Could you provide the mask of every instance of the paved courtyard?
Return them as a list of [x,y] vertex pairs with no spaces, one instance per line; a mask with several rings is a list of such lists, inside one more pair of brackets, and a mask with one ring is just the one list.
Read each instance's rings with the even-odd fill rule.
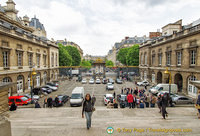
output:
[[[86,129],[86,120],[81,118],[81,107],[74,107],[46,109],[39,109],[23,108],[11,113],[10,120],[11,121],[12,133],[13,136],[99,136],[114,135],[116,136],[121,135],[152,136],[176,135],[178,136],[182,135],[187,136],[200,136],[200,131],[199,127],[200,125],[200,121],[196,115],[197,111],[193,108],[186,108],[182,107],[170,108],[166,110],[169,112],[169,116],[165,121],[161,116],[157,108],[143,109],[108,109],[102,106],[97,106],[96,110],[93,114],[92,119],[92,128],[89,130]],[[165,129],[165,131],[170,129],[174,131],[180,130],[183,132],[176,132],[170,133],[162,132],[158,132],[159,130],[154,129]],[[113,127],[115,133],[111,134],[107,134],[106,128]],[[118,131],[121,130],[121,132]]]

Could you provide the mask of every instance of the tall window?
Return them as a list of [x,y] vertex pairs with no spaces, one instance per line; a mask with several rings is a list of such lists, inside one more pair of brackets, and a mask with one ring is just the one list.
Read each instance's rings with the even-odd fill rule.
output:
[[29,66],[32,66],[33,62],[32,64],[33,60],[32,62],[33,58],[33,54],[31,53],[29,53],[28,58],[28,62]]
[[152,65],[156,64],[155,63],[155,54],[153,54],[152,57]]
[[3,54],[3,66],[4,68],[8,68],[9,66],[9,52],[8,51],[4,51]]
[[181,61],[182,57],[181,59],[182,55],[180,51],[178,52],[177,53],[177,65],[180,66],[181,65]]
[[43,55],[43,65],[46,66],[46,55]]
[[58,62],[57,53],[56,54],[56,61],[55,59],[56,63],[56,66],[58,66]]
[[167,52],[166,55],[167,59],[166,63],[167,61],[167,65],[171,65],[171,52]]
[[143,64],[143,54],[141,54],[141,64]]
[[37,66],[40,66],[40,56],[41,55],[37,54]]
[[196,95],[197,93],[197,89],[194,85],[190,84],[190,81],[193,81],[197,80],[195,76],[190,76],[188,79],[188,93],[192,95]]
[[54,53],[52,53],[51,58],[52,67],[54,67]]
[[162,54],[159,54],[158,59],[159,62],[158,63],[160,67],[162,64]]
[[196,50],[191,50],[190,53],[190,65],[195,65],[196,63]]
[[17,52],[17,58],[18,66],[22,66],[22,52]]
[[147,65],[147,54],[145,52],[145,65]]

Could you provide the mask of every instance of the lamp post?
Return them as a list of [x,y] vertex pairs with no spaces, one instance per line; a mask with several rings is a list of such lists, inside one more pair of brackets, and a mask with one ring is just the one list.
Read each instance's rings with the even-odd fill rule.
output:
[[33,104],[32,97],[33,99],[33,85],[34,87],[33,81],[33,77],[37,74],[33,65],[33,70],[30,71],[30,80],[31,94],[31,104]]
[[165,70],[164,74],[168,75],[169,81],[169,96],[171,93],[171,72],[168,71],[168,68],[166,68],[166,72]]

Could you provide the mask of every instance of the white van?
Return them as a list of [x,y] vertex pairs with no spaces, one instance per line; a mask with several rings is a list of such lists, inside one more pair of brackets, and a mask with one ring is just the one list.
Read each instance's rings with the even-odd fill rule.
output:
[[[169,92],[169,84],[158,84],[158,85],[154,87],[149,90],[151,93],[156,94],[160,92],[161,91]],[[175,93],[173,94],[177,93],[178,89],[176,84],[171,84],[171,93]]]
[[82,87],[78,87],[74,88],[74,90],[72,92],[72,94],[70,98],[70,106],[81,106],[83,102],[84,98],[84,88]]

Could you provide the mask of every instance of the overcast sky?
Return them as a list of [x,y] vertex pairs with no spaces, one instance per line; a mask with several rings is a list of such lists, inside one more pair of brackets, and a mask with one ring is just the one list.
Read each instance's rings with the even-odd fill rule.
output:
[[[67,39],[68,41],[72,41],[78,44],[84,50],[84,54],[99,55],[106,55],[109,50],[113,46],[115,42],[119,42],[126,36],[132,37],[136,35],[139,36],[148,35],[150,31],[156,31],[166,24],[175,22],[180,19],[183,19],[183,24],[187,24],[200,18],[200,0],[14,0],[17,10],[19,10],[19,16],[28,15],[31,19],[35,15],[44,25],[47,32],[48,39],[53,38],[56,40]],[[0,3],[1,5],[5,5],[6,0],[1,0]]]

